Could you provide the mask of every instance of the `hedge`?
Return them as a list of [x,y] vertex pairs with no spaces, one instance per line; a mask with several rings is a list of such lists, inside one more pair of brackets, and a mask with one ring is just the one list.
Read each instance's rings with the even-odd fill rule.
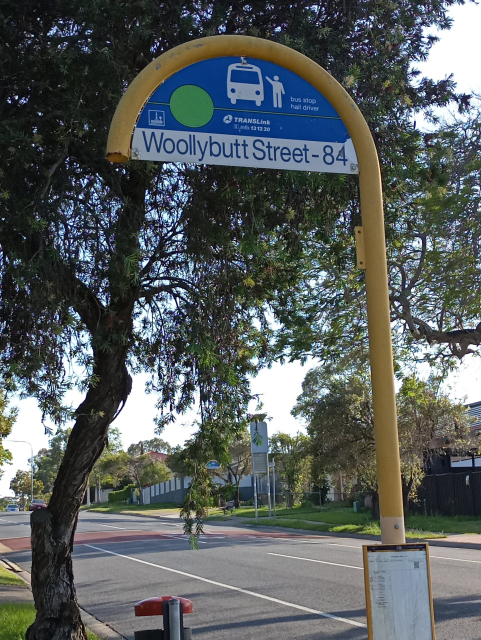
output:
[[108,502],[111,503],[123,502],[128,500],[131,496],[131,490],[136,488],[137,484],[131,484],[118,491],[113,491],[108,494]]

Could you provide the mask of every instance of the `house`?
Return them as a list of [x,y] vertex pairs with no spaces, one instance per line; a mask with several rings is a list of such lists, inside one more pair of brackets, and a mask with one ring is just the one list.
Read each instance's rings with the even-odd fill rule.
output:
[[473,423],[471,426],[471,432],[477,435],[481,430],[481,401],[477,401],[479,402],[472,403],[465,405],[467,407],[469,416],[473,419]]
[[[465,405],[472,422],[470,429],[472,446],[472,449],[466,452],[462,455],[457,455],[457,452],[452,452],[449,448],[449,442],[445,442],[445,452],[437,454],[426,461],[426,471],[429,475],[433,474],[460,473],[464,471],[477,469],[481,470],[481,456],[475,452],[481,444],[479,438],[481,435],[481,401]],[[440,438],[438,445],[442,445],[442,438]]]
[[146,454],[155,462],[162,461],[160,462],[166,463],[167,458],[168,454],[155,451],[150,451]]

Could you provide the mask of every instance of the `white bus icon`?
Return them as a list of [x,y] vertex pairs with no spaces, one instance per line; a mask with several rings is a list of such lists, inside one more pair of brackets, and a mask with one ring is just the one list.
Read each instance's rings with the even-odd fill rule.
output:
[[227,94],[232,104],[235,105],[237,100],[248,100],[255,101],[256,106],[260,106],[264,98],[264,88],[261,71],[257,66],[248,64],[241,57],[242,63],[232,64],[228,66],[227,83]]

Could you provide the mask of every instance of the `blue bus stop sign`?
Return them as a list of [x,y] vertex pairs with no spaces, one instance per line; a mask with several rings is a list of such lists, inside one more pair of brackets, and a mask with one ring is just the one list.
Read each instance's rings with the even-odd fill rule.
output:
[[132,145],[132,159],[192,163],[352,174],[358,171],[356,154],[346,127],[337,112],[325,97],[305,80],[286,68],[264,60],[240,57],[218,57],[197,62],[186,67],[165,80],[152,94],[140,112],[134,131]]

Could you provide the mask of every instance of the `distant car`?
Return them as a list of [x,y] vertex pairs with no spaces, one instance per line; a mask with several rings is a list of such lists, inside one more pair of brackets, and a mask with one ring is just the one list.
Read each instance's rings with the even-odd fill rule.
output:
[[19,510],[19,506],[15,504],[8,504],[6,508],[6,511],[9,512],[18,512]]
[[43,499],[33,499],[30,504],[30,509],[31,511],[39,509],[47,508],[47,505]]

